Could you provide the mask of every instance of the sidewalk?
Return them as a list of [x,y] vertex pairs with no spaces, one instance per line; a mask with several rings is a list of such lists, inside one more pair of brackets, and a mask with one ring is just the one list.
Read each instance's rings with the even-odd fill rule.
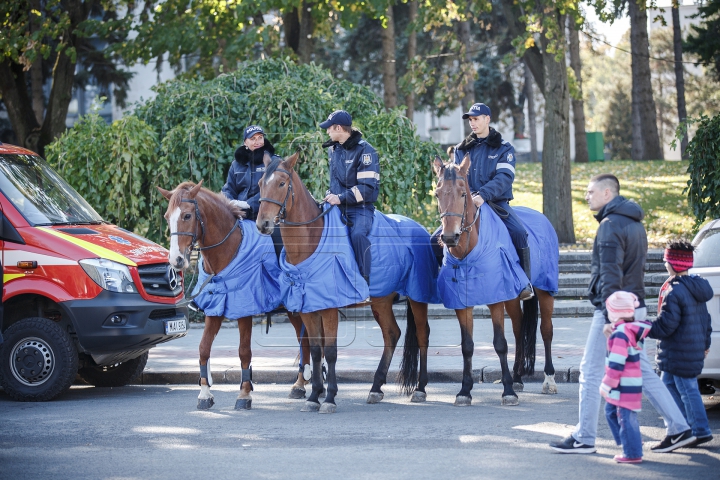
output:
[[[374,320],[360,315],[358,319],[340,322],[338,334],[338,359],[336,370],[340,382],[371,383],[382,353],[383,342],[380,330]],[[253,327],[252,350],[253,381],[257,383],[293,383],[296,377],[298,349],[294,329],[287,323],[273,323],[267,335],[264,323]],[[150,350],[149,359],[141,380],[142,384],[197,384],[199,376],[198,351],[202,330],[192,325],[185,337],[158,346]],[[430,320],[430,346],[428,354],[429,382],[462,382],[462,355],[459,344],[460,334],[457,319],[447,318]],[[555,378],[557,382],[578,382],[579,368],[591,319],[585,318],[553,318],[554,336],[552,347],[552,359],[556,371]],[[226,383],[239,384],[241,371],[238,355],[239,337],[235,322],[226,322],[220,330],[213,345],[211,364],[214,383]],[[476,318],[474,324],[474,339],[473,374],[476,381],[492,382],[500,379],[500,365],[492,344],[492,326],[489,318]],[[524,381],[542,381],[545,361],[543,344],[539,329],[537,335],[536,374]],[[401,359],[403,341],[402,336],[389,370],[388,383],[394,383]],[[510,320],[506,318],[505,327],[509,350],[509,367],[512,368],[515,346]],[[646,349],[650,358],[654,358],[655,340],[647,339]],[[398,322],[404,334],[405,318],[398,316]]]

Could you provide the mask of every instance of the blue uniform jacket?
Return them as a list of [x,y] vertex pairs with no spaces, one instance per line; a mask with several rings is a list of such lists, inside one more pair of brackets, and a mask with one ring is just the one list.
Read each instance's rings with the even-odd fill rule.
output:
[[328,148],[329,152],[330,174],[330,185],[329,192],[338,195],[343,208],[358,206],[373,206],[379,194],[380,169],[378,156],[376,150],[362,138],[362,133],[354,129],[351,135],[342,145],[336,142],[326,142],[323,146]]
[[266,151],[274,158],[281,158],[274,154],[274,148],[270,142],[266,139],[263,147],[251,152],[244,144],[235,151],[235,158],[230,167],[226,183],[222,189],[222,193],[231,200],[239,200],[247,202],[250,205],[251,209],[246,218],[253,220],[256,218],[259,207],[259,199],[260,195],[258,182],[264,174],[265,168],[263,161],[263,156]]
[[490,127],[490,134],[485,139],[478,139],[473,133],[455,147],[455,162],[460,165],[466,153],[470,154],[471,164],[468,174],[469,185],[472,193],[480,195],[484,201],[498,202],[509,201],[513,199],[512,189],[515,173],[515,154],[514,147],[508,142],[503,140],[499,132]]

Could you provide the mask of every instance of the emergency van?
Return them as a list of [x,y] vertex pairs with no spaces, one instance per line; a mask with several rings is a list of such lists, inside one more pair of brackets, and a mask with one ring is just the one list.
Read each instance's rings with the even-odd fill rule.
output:
[[97,386],[122,386],[137,378],[145,367],[149,351],[153,346],[186,335],[188,308],[184,305],[183,278],[168,262],[168,250],[140,236],[104,221],[98,213],[38,155],[25,149],[0,143],[0,244],[3,275],[3,313],[0,323],[3,341],[0,347],[0,385],[11,398],[22,401],[39,401],[50,400],[68,389],[78,375],[89,384]]

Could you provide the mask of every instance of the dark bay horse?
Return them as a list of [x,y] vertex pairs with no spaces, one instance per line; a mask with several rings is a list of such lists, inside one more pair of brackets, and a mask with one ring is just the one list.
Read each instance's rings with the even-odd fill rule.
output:
[[[297,153],[282,161],[265,156],[266,172],[260,183],[260,206],[256,223],[260,233],[270,234],[279,223],[285,250],[285,260],[289,265],[298,266],[315,254],[321,241],[327,218],[294,170],[298,157]],[[323,414],[336,412],[335,398],[338,390],[335,370],[337,356],[338,308],[327,308],[315,311],[299,312],[310,336],[310,347],[313,364],[312,393],[301,411],[318,411]],[[417,382],[412,395],[412,402],[423,402],[426,398],[425,387],[427,383],[427,352],[429,332],[427,317],[427,304],[409,298],[408,325],[406,332],[406,354],[403,359],[401,377],[406,393],[410,393]],[[392,309],[395,292],[379,297],[371,297],[372,314],[382,330],[384,349],[367,402],[376,403],[383,399],[382,385],[386,383],[388,369],[401,333]],[[327,363],[327,396],[322,406],[317,399],[323,385],[320,369],[321,341],[324,334],[324,357]],[[418,355],[420,367],[417,371]],[[365,284],[360,276],[359,281]]]
[[[243,228],[237,228],[244,215],[243,211],[228,201],[224,195],[215,193],[201,187],[202,181],[197,185],[191,182],[181,183],[172,191],[157,188],[169,202],[165,217],[171,230],[169,261],[177,270],[185,270],[189,265],[191,251],[195,244],[199,247],[205,274],[221,273],[235,258],[243,241]],[[205,316],[204,330],[199,347],[201,378],[200,383],[201,391],[198,398],[198,409],[209,409],[215,402],[210,390],[212,379],[209,362],[213,342],[223,321],[223,315]],[[235,409],[250,409],[252,404],[251,359],[252,316],[244,316],[237,319],[240,338],[239,355],[241,366],[241,386]],[[289,394],[290,398],[305,398],[305,382],[301,371]],[[288,314],[300,341],[302,322],[300,316]],[[309,359],[309,344],[306,338],[301,344],[304,348],[303,357]],[[247,231],[256,236],[254,225],[247,221],[252,228]]]
[[[461,345],[464,362],[462,389],[456,397],[455,405],[470,405],[472,398],[470,394],[473,385],[472,370],[472,356],[474,351],[473,332],[473,305],[488,303],[493,325],[493,345],[501,363],[503,390],[502,405],[518,405],[518,399],[515,389],[522,391],[522,374],[533,374],[535,353],[535,335],[539,302],[541,317],[541,333],[545,347],[545,380],[542,393],[557,393],[551,356],[553,297],[550,292],[557,290],[557,270],[543,271],[533,257],[533,284],[536,296],[531,300],[524,302],[524,312],[520,306],[520,302],[516,297],[520,290],[508,295],[506,290],[504,297],[511,299],[495,302],[465,303],[466,308],[455,308],[461,331]],[[459,166],[451,162],[444,164],[438,157],[434,161],[433,167],[438,179],[436,193],[443,229],[441,239],[446,247],[446,263],[457,263],[453,268],[466,269],[460,275],[477,278],[495,275],[492,283],[502,284],[504,272],[497,272],[497,265],[462,265],[458,263],[476,251],[483,226],[480,209],[473,203],[467,177],[467,173],[470,166],[470,159],[467,155]],[[512,376],[509,370],[507,361],[508,347],[504,332],[504,308],[512,320],[516,346],[515,362]],[[557,238],[553,231],[543,239],[546,250],[535,255],[557,256]],[[539,215],[551,231],[552,228],[542,214],[523,208],[524,215]],[[505,260],[505,266],[510,262],[498,252],[497,245],[491,245],[492,255]],[[488,206],[483,205],[488,216],[495,215]],[[504,225],[497,218],[497,225],[506,233]],[[523,288],[518,282],[517,288]],[[445,295],[443,301],[447,303]]]

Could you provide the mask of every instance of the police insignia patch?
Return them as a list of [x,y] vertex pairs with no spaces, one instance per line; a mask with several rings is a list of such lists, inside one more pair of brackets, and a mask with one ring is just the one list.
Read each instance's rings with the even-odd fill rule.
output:
[[370,165],[372,162],[371,155],[369,154],[363,154],[362,157],[362,161],[365,166]]
[[507,160],[508,162],[512,162],[514,158],[512,153],[510,153],[509,155],[508,153]]

